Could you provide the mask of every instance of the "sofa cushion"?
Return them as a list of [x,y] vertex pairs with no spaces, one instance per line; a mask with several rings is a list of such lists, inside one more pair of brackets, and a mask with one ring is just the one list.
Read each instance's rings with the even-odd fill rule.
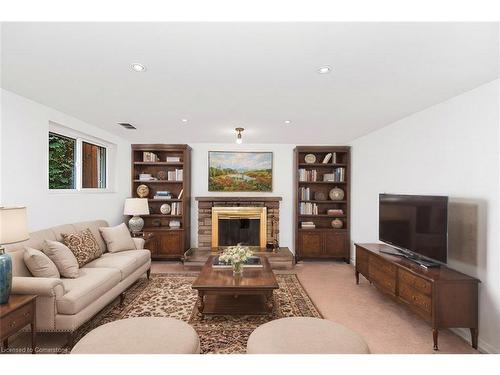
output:
[[60,314],[72,315],[77,313],[103,295],[119,283],[121,279],[119,270],[110,268],[81,268],[79,277],[75,279],[61,279],[66,293],[56,299],[57,312]]
[[121,274],[121,280],[125,279],[137,269],[150,260],[150,250],[128,250],[115,253],[107,253],[95,260],[87,264],[82,268],[111,268],[119,270]]
[[70,278],[74,278],[78,277],[78,263],[74,255],[69,248],[65,245],[57,241],[46,240],[43,246],[42,251],[53,261],[62,277]]
[[55,264],[49,257],[39,250],[28,247],[25,250],[23,257],[26,265],[34,277],[56,278],[60,278],[60,274]]
[[88,228],[78,233],[62,233],[61,235],[66,246],[72,251],[76,258],[78,262],[79,268],[86,264],[93,260],[98,258],[102,255],[102,251],[99,246],[94,236]]
[[123,223],[113,227],[105,227],[99,228],[102,236],[106,243],[108,251],[112,253],[126,250],[135,249],[135,244],[126,225]]

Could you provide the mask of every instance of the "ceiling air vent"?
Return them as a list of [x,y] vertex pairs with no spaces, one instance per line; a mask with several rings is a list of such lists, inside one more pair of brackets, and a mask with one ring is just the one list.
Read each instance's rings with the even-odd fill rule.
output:
[[122,122],[118,123],[118,124],[126,129],[133,130],[137,129],[132,124],[128,123],[120,123]]

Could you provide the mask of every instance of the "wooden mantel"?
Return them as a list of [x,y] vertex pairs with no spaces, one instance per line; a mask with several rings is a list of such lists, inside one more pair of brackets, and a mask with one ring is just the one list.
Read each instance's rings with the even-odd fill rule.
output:
[[249,196],[244,197],[232,196],[214,196],[210,197],[195,197],[195,201],[210,202],[258,202],[277,201],[281,201],[283,197],[277,196],[253,196],[249,197]]

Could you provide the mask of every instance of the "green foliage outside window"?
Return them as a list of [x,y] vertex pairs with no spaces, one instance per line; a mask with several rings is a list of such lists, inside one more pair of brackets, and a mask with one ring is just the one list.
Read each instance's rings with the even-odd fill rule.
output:
[[75,164],[76,140],[53,133],[49,133],[49,189],[75,189]]

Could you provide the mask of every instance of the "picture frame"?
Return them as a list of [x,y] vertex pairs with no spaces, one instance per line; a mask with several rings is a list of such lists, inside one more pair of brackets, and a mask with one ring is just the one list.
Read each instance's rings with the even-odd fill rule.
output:
[[273,153],[268,151],[208,151],[208,191],[219,192],[272,192],[273,186]]

